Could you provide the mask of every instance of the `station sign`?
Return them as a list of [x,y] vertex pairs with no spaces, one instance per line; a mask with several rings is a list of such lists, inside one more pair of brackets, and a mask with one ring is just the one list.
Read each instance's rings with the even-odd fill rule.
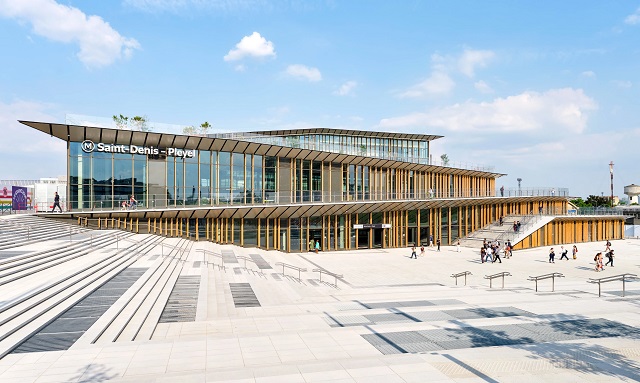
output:
[[176,148],[161,148],[150,146],[126,145],[121,145],[101,143],[95,143],[90,140],[84,140],[81,144],[82,151],[86,153],[98,152],[111,153],[119,153],[143,155],[154,156],[165,156],[183,158],[194,158],[196,155],[196,150],[191,150]]
[[392,224],[354,224],[352,229],[388,229],[392,228]]

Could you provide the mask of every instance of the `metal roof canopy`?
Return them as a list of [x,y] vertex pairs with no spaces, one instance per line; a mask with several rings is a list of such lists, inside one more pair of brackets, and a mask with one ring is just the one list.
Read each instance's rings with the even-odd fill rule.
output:
[[225,139],[201,137],[164,133],[121,130],[109,128],[82,126],[26,121],[18,121],[23,124],[65,141],[80,142],[87,140],[102,142],[111,142],[124,145],[152,145],[158,147],[177,147],[192,150],[218,150],[232,152],[244,153],[249,147],[254,148],[253,152],[269,156],[276,156],[288,158],[301,158],[297,155],[305,150],[305,158],[311,158],[312,154],[328,162],[342,162],[347,161],[353,165],[363,165],[374,163],[378,166],[383,167],[398,168],[449,174],[453,171],[457,175],[480,176],[498,178],[506,174],[478,170],[464,169],[406,162],[372,157],[349,155],[305,149],[299,149],[267,144],[260,144],[256,147],[253,143],[231,139]]

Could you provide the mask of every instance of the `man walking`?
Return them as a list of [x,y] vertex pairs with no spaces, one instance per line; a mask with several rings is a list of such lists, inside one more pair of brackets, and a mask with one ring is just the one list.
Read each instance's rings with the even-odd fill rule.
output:
[[498,263],[502,263],[500,256],[500,249],[497,245],[493,250],[493,262],[491,263],[495,263],[496,261],[496,260],[500,262]]
[[431,234],[429,237],[429,247],[433,247],[434,246],[433,237]]
[[614,267],[613,262],[614,255],[614,251],[613,249],[611,250],[604,255],[608,258],[608,260],[605,264],[605,266],[611,264],[611,267]]
[[61,214],[62,212],[62,210],[60,204],[60,198],[58,192],[55,192],[54,197],[54,201],[53,208],[51,212],[51,213],[55,212],[55,208],[58,207],[60,211]]
[[439,237],[436,241],[437,246],[437,250],[438,252],[440,251],[441,241]]
[[561,256],[560,260],[564,259],[569,260],[568,255],[568,250],[564,249],[563,245],[562,247],[561,245]]
[[555,263],[554,257],[555,259],[555,253],[553,248],[551,248],[549,254],[549,263]]
[[411,250],[412,250],[412,252],[410,258],[410,259],[413,258],[417,259],[417,255],[415,246],[413,246]]

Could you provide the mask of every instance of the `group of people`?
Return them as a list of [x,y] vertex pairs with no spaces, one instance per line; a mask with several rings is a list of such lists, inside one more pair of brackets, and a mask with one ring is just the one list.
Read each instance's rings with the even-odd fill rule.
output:
[[127,201],[122,201],[121,206],[121,210],[132,210],[137,208],[138,201],[135,199],[133,195],[131,195],[130,199]]
[[[569,260],[568,255],[568,250],[565,249],[564,246],[561,246],[560,253],[561,255],[560,260],[565,259],[565,260]],[[549,263],[555,263],[555,252],[553,247],[552,247],[549,252]],[[572,254],[573,260],[577,259],[577,256],[578,250],[576,245],[573,245]]]
[[[409,258],[412,259],[416,259],[418,258],[416,246],[414,245],[411,249],[411,254]],[[440,251],[441,249],[441,241],[438,237],[436,240],[436,251]],[[428,246],[430,247],[434,247],[434,243],[432,234],[429,237],[429,241]],[[425,254],[425,247],[423,244],[420,248],[420,256],[424,256]],[[456,244],[456,251],[460,253],[460,241],[458,240]]]
[[320,250],[320,241],[318,240],[310,239],[308,246],[309,247],[309,251],[312,252],[318,253]]
[[615,257],[613,248],[611,250],[611,244],[608,239],[605,246],[605,252],[604,256],[609,260],[603,264],[603,256],[602,252],[598,252],[594,257],[595,267],[595,272],[603,271],[605,266],[611,265],[611,267],[614,267],[614,257]]
[[513,225],[513,229],[514,233],[518,233],[521,227],[521,222],[519,221],[514,221]]
[[500,255],[501,251],[503,253],[505,258],[510,258],[512,255],[512,248],[511,244],[509,240],[504,244],[503,248],[498,240],[489,243],[486,238],[483,240],[483,244],[480,250],[481,263],[494,263],[497,261],[502,264],[502,261]]

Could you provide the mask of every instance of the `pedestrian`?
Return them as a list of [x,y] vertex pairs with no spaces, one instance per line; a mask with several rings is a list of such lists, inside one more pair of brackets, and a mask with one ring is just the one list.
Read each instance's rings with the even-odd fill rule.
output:
[[611,244],[609,240],[607,240],[605,246],[606,246],[605,251],[608,252],[612,249],[610,249]]
[[554,257],[555,259],[555,253],[553,248],[551,248],[549,254],[549,263],[555,263]]
[[132,194],[129,201],[129,208],[133,210],[137,208],[137,201]]
[[310,252],[314,251],[315,243],[316,242],[312,239],[310,239],[308,247],[308,251]]
[[434,246],[433,237],[431,234],[429,237],[429,247],[433,247]]
[[505,258],[510,258],[511,256],[511,249],[509,245],[505,245],[505,251],[504,249]]
[[542,215],[543,209],[543,205],[541,204],[539,204],[539,208],[538,211],[539,209],[539,214]]
[[613,266],[614,268],[613,261],[614,255],[614,251],[613,249],[611,250],[605,254],[607,256],[608,260],[605,264],[605,266],[608,266],[610,263],[612,268]]
[[602,254],[603,253],[599,252],[595,255],[594,259],[595,265],[595,270],[596,272],[603,271],[604,269],[602,262]]
[[513,225],[513,229],[514,233],[517,233],[517,221],[514,221]]
[[458,252],[459,254],[460,250],[460,241],[458,238],[456,245],[456,252]]
[[575,259],[576,261],[577,257],[578,250],[576,245],[573,245],[572,253],[574,261]]
[[502,197],[504,197],[504,186],[501,186],[500,190],[501,196]]
[[421,251],[420,256],[424,256],[425,254],[425,250],[424,246],[421,246],[421,250],[420,248]]
[[438,252],[440,251],[441,243],[441,241],[439,237],[436,241],[437,246],[437,250]]
[[488,245],[486,238],[484,238],[483,242],[483,246],[485,249],[489,246]]
[[494,262],[499,261],[499,263],[502,263],[500,256],[500,251],[499,247],[495,247],[494,251],[493,252],[493,263],[496,263]]
[[492,251],[493,251],[491,247],[488,247],[486,250],[485,260],[488,264],[488,262],[492,262]]
[[315,253],[317,254],[320,250],[320,241],[318,240],[316,240],[315,245]]
[[565,247],[561,246],[561,256],[560,260],[564,259],[569,260],[568,255],[567,257],[568,252],[569,251],[563,248]]
[[480,250],[481,262],[482,263],[486,262],[485,261],[486,255],[486,250],[484,246],[482,246]]
[[60,211],[61,214],[62,212],[62,210],[60,204],[60,198],[58,192],[55,192],[54,195],[54,202],[53,207],[51,213],[55,212],[55,208],[58,207]]
[[503,219],[502,215],[499,219],[499,225],[502,226],[503,226]]
[[411,248],[412,252],[410,258],[410,259],[413,258],[417,259],[417,255],[415,246],[414,246]]

